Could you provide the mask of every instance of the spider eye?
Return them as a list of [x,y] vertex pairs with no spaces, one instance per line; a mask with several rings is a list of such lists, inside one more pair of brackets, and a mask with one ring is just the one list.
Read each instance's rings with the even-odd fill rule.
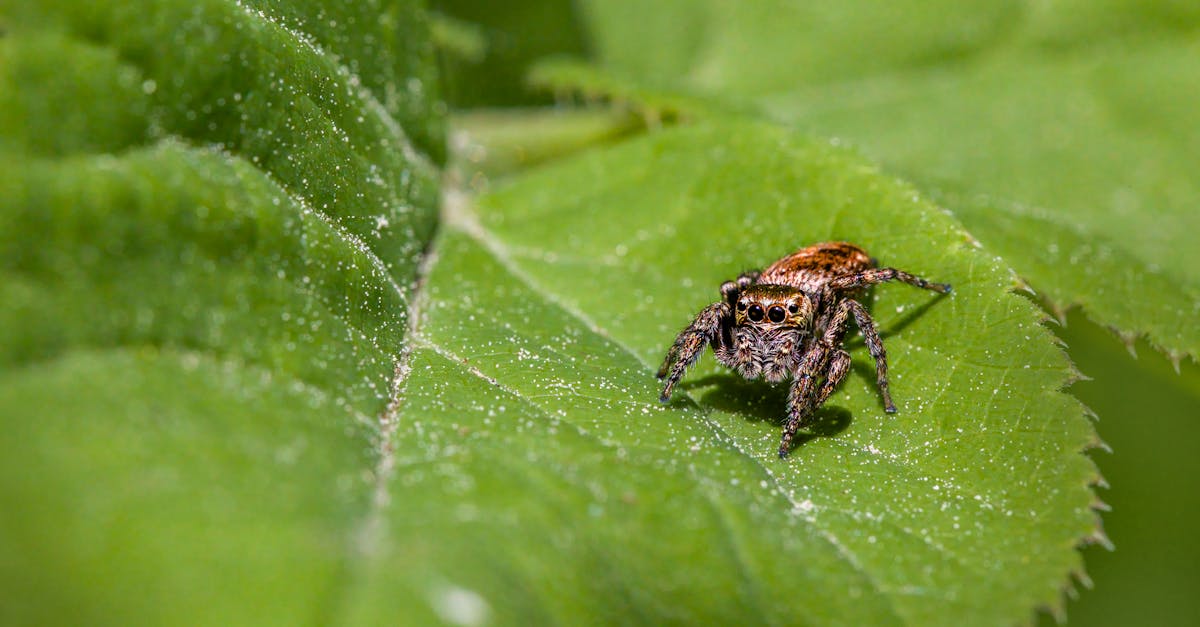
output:
[[737,305],[737,309],[740,311],[745,311],[748,305],[744,302],[738,302]]
[[767,315],[770,321],[777,323],[782,322],[786,317],[783,309],[784,308],[778,305],[774,305],[768,310]]
[[764,316],[764,310],[759,304],[750,305],[747,315],[750,320],[754,322],[758,322],[762,320]]
[[799,309],[798,305],[796,303],[793,303],[789,304],[788,309],[789,313],[794,314],[798,313]]

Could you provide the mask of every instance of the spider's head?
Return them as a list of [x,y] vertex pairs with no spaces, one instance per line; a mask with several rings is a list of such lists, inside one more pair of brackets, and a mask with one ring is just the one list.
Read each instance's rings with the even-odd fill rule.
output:
[[751,325],[767,328],[795,327],[808,328],[811,324],[815,307],[803,291],[789,286],[765,284],[756,284],[747,287],[739,293],[735,308],[735,320],[737,325]]

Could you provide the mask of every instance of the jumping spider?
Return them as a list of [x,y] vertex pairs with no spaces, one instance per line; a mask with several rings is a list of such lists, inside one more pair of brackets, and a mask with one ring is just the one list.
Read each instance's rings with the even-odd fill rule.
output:
[[895,268],[879,268],[863,249],[848,242],[827,242],[806,247],[778,260],[760,272],[747,272],[721,285],[722,300],[704,308],[676,338],[656,376],[666,381],[659,400],[666,403],[687,368],[697,361],[706,344],[711,345],[718,361],[749,379],[763,378],[774,383],[792,377],[779,456],[785,458],[795,435],[847,375],[852,360],[842,346],[850,316],[854,317],[876,366],[877,381],[887,413],[896,412],[888,387],[886,354],[874,321],[856,298],[870,285],[895,280],[946,294],[952,290],[949,284],[934,283]]

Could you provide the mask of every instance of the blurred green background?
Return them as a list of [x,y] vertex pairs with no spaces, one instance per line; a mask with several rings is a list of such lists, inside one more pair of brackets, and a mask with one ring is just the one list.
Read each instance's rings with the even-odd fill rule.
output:
[[1185,361],[1178,376],[1168,361],[1141,342],[1136,347],[1138,357],[1134,358],[1117,338],[1074,311],[1065,327],[1051,327],[1066,342],[1068,353],[1089,379],[1075,383],[1070,390],[1098,414],[1098,432],[1113,451],[1092,453],[1110,487],[1099,491],[1100,497],[1113,508],[1103,516],[1106,532],[1116,548],[1111,552],[1101,547],[1088,547],[1084,553],[1094,588],[1081,591],[1078,599],[1067,606],[1069,623],[1079,625],[1200,625],[1200,543],[1194,530],[1200,522],[1200,458],[1195,454],[1200,437],[1197,419],[1200,406],[1200,367]]
[[[1200,457],[1194,453],[1200,438],[1200,367],[1185,358],[1178,374],[1170,361],[1141,340],[1134,345],[1136,357],[1114,333],[1094,323],[1077,309],[1070,312],[1064,325],[1048,323],[1064,342],[1067,351],[1086,378],[1069,389],[1097,413],[1099,435],[1112,449],[1091,451],[1109,486],[1098,489],[1099,497],[1113,509],[1103,515],[1105,529],[1116,549],[1092,546],[1083,549],[1092,586],[1076,585],[1067,608],[1067,621],[1074,625],[1200,625],[1200,542],[1193,530],[1200,524]],[[581,4],[563,0],[496,4],[481,0],[436,0],[433,9],[476,38],[479,48],[471,54],[454,53],[454,45],[444,46],[442,64],[447,95],[461,125],[467,119],[483,135],[497,136],[497,152],[508,148],[504,128],[513,128],[512,115],[493,112],[481,116],[479,109],[557,105],[570,108],[571,102],[525,85],[529,67],[540,59],[561,55],[596,60],[597,46],[588,41]],[[1052,49],[1056,40],[1088,43],[1087,32],[1135,33],[1140,28],[1188,31],[1199,6],[1188,2],[1112,2],[1082,3],[1057,2],[1054,9],[1070,17],[1071,32],[1041,31],[1036,35]],[[990,3],[979,11],[985,24],[988,10],[1004,13],[1003,4]],[[654,55],[655,41],[646,40],[643,48],[629,53]],[[1054,625],[1055,619],[1044,612],[1039,621]],[[984,28],[977,36],[1005,36]],[[967,49],[972,45],[969,34],[964,39]]]

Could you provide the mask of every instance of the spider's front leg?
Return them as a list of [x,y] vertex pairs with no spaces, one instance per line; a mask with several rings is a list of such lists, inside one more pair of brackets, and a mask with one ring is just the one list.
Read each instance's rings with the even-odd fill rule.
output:
[[725,281],[720,288],[724,303],[715,303],[700,312],[692,324],[679,335],[669,351],[656,375],[659,380],[671,374],[660,397],[661,402],[669,400],[672,389],[684,372],[698,357],[706,343],[712,343],[715,348],[728,348],[728,337],[727,328],[731,321],[732,310],[736,305],[740,292],[750,285],[756,283],[760,275],[757,271],[743,272],[735,281]]
[[[788,415],[779,451],[780,458],[786,457],[795,434],[806,422],[812,413],[824,403],[849,372],[851,360],[849,354],[841,348],[849,318],[853,312],[852,304],[859,304],[851,300],[844,300],[823,316],[817,327],[825,329],[821,337],[813,340],[802,359],[789,394]],[[824,379],[818,389],[817,384],[819,376]]]
[[801,360],[790,389],[787,403],[788,413],[778,454],[781,459],[787,456],[793,438],[815,408],[813,403],[816,384],[828,360],[828,349],[822,341],[814,341]]
[[[812,361],[806,360],[791,388],[788,401],[788,419],[785,425],[779,450],[779,458],[786,457],[791,447],[791,443],[799,429],[804,426],[813,413],[822,406],[836,388],[846,377],[850,369],[851,359],[849,353],[839,349],[830,354],[826,347],[815,348],[808,353],[812,356]],[[821,360],[828,361],[823,367],[813,367]],[[823,376],[824,379],[817,388],[817,376]],[[824,371],[818,373],[813,370]]]
[[836,388],[845,378],[849,372],[851,364],[850,354],[843,350],[837,350],[830,359],[825,376],[825,380],[817,391],[815,400],[812,405],[814,410],[822,406]]
[[700,312],[692,323],[678,335],[657,374],[658,379],[666,379],[659,401],[665,403],[669,401],[674,387],[682,377],[688,368],[697,361],[706,345],[712,344],[716,350],[724,348],[726,343],[725,329],[731,316],[731,307],[727,302],[723,301],[712,304]]

